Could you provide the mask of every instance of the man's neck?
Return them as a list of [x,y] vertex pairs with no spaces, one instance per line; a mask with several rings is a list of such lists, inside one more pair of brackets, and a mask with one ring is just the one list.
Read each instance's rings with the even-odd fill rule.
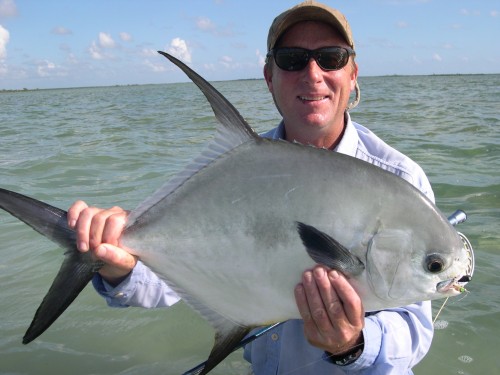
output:
[[309,145],[314,146],[319,148],[323,148],[332,150],[335,149],[340,142],[344,134],[346,128],[347,122],[347,116],[344,116],[344,121],[342,126],[329,131],[322,132],[321,128],[316,131],[298,132],[294,132],[293,129],[288,129],[285,122],[284,127],[284,139],[290,142],[297,142],[305,145]]

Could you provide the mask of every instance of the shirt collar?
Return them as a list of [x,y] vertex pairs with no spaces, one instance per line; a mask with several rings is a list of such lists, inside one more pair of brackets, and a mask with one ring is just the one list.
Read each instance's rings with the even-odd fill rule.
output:
[[[358,143],[358,134],[351,120],[349,113],[345,111],[346,127],[344,133],[341,140],[337,146],[336,145],[335,151],[344,154],[355,157],[357,151]],[[272,130],[262,135],[265,137],[277,140],[280,139],[282,140],[285,139],[285,130],[284,121],[282,120],[278,126]]]
[[341,140],[337,146],[336,145],[335,151],[344,154],[355,157],[357,151],[359,138],[356,129],[353,124],[350,117],[349,113],[345,111],[346,121],[346,127],[343,135]]

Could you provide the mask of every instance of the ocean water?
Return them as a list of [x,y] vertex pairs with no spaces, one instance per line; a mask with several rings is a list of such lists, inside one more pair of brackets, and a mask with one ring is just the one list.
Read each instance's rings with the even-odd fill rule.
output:
[[[497,374],[500,367],[500,295],[497,289],[500,285],[500,75],[361,77],[362,102],[351,114],[354,120],[370,128],[390,144],[414,159],[424,168],[432,184],[438,205],[446,215],[460,207],[468,213],[468,220],[458,228],[468,236],[475,250],[476,272],[466,294],[449,300],[436,322],[434,339],[430,352],[414,369],[415,374]],[[216,121],[209,105],[192,83],[68,89],[13,92],[0,92],[0,187],[23,193],[65,209],[76,199],[83,199],[94,205],[133,208],[200,152],[213,135]],[[10,216],[0,211],[0,374],[179,374],[205,359],[212,345],[212,328],[182,303],[168,309],[111,309],[89,286],[46,333],[29,345],[21,345],[21,339],[60,265],[62,250]],[[276,125],[280,117],[262,80],[214,82],[256,130],[263,131]],[[215,370],[214,374],[248,374],[248,368],[240,351],[234,353]],[[443,301],[434,301],[433,308],[436,315]]]

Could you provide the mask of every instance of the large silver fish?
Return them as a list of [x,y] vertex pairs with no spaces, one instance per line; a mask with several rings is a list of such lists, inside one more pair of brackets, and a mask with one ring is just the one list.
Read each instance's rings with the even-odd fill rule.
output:
[[[294,287],[305,269],[319,263],[336,269],[348,276],[350,282],[361,296],[366,312],[459,294],[472,275],[474,264],[472,250],[465,237],[461,236],[431,201],[403,179],[370,164],[348,156],[308,146],[260,138],[250,127],[231,104],[206,81],[181,62],[167,54],[160,52],[182,69],[205,94],[221,124],[214,140],[195,161],[131,213],[121,242],[178,292],[181,297],[213,325],[216,331],[216,341],[202,374],[207,373],[229,354],[251,328],[300,317],[293,296]],[[28,343],[45,331],[70,304],[102,265],[76,250],[74,232],[67,227],[65,211],[10,191],[0,189],[0,207],[67,249],[61,269],[36,313],[22,342]]]

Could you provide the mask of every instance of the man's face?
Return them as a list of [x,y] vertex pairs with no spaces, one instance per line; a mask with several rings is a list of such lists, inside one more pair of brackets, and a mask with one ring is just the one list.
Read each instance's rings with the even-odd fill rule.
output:
[[[344,125],[344,112],[348,104],[350,92],[354,89],[357,76],[357,65],[354,69],[351,61],[342,69],[334,71],[324,71],[317,64],[315,60],[311,59],[306,67],[299,71],[285,71],[277,67],[273,59],[271,69],[264,69],[264,74],[269,88],[284,119],[288,141],[296,140],[311,143],[310,139],[318,137],[330,137],[333,145],[341,135]],[[300,47],[312,50],[323,47],[337,46],[350,47],[337,31],[327,24],[319,22],[301,22],[288,29],[282,37],[277,47]],[[323,145],[327,147],[331,145]]]

